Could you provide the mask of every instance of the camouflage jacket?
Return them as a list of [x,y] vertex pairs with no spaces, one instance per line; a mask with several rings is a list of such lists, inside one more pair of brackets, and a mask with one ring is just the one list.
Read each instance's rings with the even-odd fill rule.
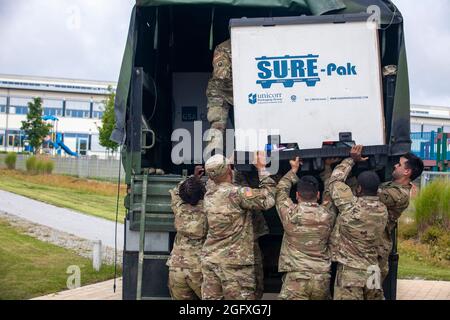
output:
[[279,272],[326,273],[330,271],[331,259],[328,244],[330,234],[333,228],[335,218],[335,214],[329,211],[324,207],[314,203],[303,202],[296,204],[292,201],[289,195],[291,187],[298,182],[298,176],[290,170],[281,180],[277,186],[276,203],[277,210],[284,229],[284,233],[279,260]]
[[[325,165],[324,170],[320,173],[320,177],[324,185],[324,190],[322,196],[322,205],[326,207],[327,209],[332,211],[336,214],[338,214],[338,210],[331,199],[330,191],[329,186],[331,176],[333,171],[330,165]],[[352,176],[353,177],[347,178],[345,182],[351,189],[354,194],[355,194],[357,186],[357,181],[356,177]]]
[[167,263],[168,267],[188,268],[190,269],[201,270],[200,254],[206,237],[208,227],[206,214],[203,208],[203,201],[201,200],[198,204],[194,206],[184,202],[179,195],[179,188],[180,184],[175,188],[170,190],[171,196],[171,206],[174,214],[175,222],[175,229],[177,230],[171,255]]
[[223,183],[217,184],[211,183],[207,185],[207,190],[204,201],[204,206],[207,216],[209,227],[207,237],[202,250],[202,256],[205,261],[219,264],[238,265],[252,265],[255,263],[254,250],[254,236],[252,215],[255,210],[267,210],[275,205],[275,182],[266,174],[260,175],[260,189],[254,189],[247,187],[239,187],[230,183]]
[[379,251],[382,245],[382,241],[383,233],[387,223],[388,213],[385,205],[380,200],[378,196],[368,196],[358,197],[354,196],[349,186],[344,183],[354,164],[354,162],[351,158],[347,158],[335,168],[330,179],[330,191],[331,197],[340,214],[338,216],[336,220],[336,224],[333,230],[330,243],[333,260],[353,268],[362,269],[366,270],[370,266],[377,265]]
[[[223,99],[230,105],[233,105],[233,97],[232,74],[232,63],[231,42],[230,38],[217,46],[214,52],[213,65],[213,73],[211,79],[209,80],[206,94],[208,98],[208,107],[215,106],[215,105],[220,106]],[[215,99],[219,99],[221,101],[215,101]]]
[[382,184],[378,190],[378,194],[382,203],[384,203],[387,208],[388,212],[388,222],[384,234],[383,239],[383,243],[384,249],[381,254],[387,257],[392,249],[392,233],[403,211],[407,209],[409,205],[410,194],[411,188],[411,184],[405,186],[394,182],[390,181]]
[[[265,235],[269,234],[269,229],[264,217],[264,216],[260,210],[255,210],[252,216],[255,240]],[[245,187],[256,188],[259,184],[259,180],[257,174],[253,175],[254,174],[245,175],[241,172],[236,170],[234,172],[234,184],[238,186]]]
[[392,232],[398,220],[403,212],[407,209],[409,205],[410,193],[412,188],[411,184],[407,185],[402,185],[392,181],[382,183],[378,191],[381,202],[385,204],[388,210],[388,230],[390,234]]

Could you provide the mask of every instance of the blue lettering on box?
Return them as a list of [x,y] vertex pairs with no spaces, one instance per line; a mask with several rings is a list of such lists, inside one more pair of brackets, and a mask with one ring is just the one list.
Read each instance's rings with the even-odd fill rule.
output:
[[357,75],[356,66],[350,63],[343,66],[332,63],[328,64],[326,68],[319,68],[318,63],[319,55],[308,54],[301,56],[292,56],[288,55],[276,57],[270,57],[264,56],[256,58],[258,73],[258,79],[256,83],[261,85],[262,88],[269,89],[273,84],[280,83],[286,88],[293,87],[296,82],[304,82],[309,87],[313,87],[321,80],[319,76],[319,71],[329,76],[353,76]]

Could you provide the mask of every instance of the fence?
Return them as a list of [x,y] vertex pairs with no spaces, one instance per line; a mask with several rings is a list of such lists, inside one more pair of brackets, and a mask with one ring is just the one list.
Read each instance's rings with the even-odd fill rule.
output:
[[[417,132],[411,133],[411,138],[412,142],[411,151],[421,158],[425,160],[437,160],[437,133],[433,131],[434,132]],[[444,159],[450,160],[450,136],[447,139],[447,151],[445,155],[442,155]]]
[[[85,178],[105,180],[114,182],[117,181],[119,173],[119,165],[121,169],[121,179],[123,183],[125,178],[125,174],[120,162],[120,160],[114,159],[103,159],[83,157],[72,158],[53,157],[55,158],[51,158],[55,165],[53,173],[67,175],[76,176],[81,178]],[[17,154],[16,169],[21,170],[26,170],[26,160],[31,156],[27,155]],[[6,168],[4,161],[6,154],[0,154],[0,168]]]
[[420,181],[420,186],[422,190],[426,185],[430,183],[434,180],[439,178],[446,179],[450,181],[450,172],[440,172],[424,171],[421,176]]

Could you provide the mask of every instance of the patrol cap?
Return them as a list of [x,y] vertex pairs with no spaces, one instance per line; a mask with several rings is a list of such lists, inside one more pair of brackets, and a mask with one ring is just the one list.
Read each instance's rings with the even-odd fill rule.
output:
[[207,160],[205,166],[205,171],[209,177],[213,179],[219,177],[220,177],[226,174],[228,167],[231,163],[227,158],[220,154],[216,154]]

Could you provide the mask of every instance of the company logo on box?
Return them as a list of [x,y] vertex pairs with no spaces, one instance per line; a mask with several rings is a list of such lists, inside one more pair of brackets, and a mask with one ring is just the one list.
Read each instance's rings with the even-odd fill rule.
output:
[[282,103],[283,101],[283,97],[282,93],[252,93],[248,94],[248,101],[251,105],[260,104],[267,104]]
[[351,63],[344,65],[338,65],[334,63],[330,63],[324,68],[319,68],[319,55],[307,54],[309,55],[292,56],[288,55],[276,57],[270,57],[264,56],[256,58],[258,71],[256,83],[260,85],[264,89],[269,89],[274,84],[281,83],[285,88],[289,88],[293,87],[295,83],[300,82],[306,83],[307,87],[315,87],[317,83],[321,81],[320,74],[330,77],[333,76],[357,76],[356,66]]

